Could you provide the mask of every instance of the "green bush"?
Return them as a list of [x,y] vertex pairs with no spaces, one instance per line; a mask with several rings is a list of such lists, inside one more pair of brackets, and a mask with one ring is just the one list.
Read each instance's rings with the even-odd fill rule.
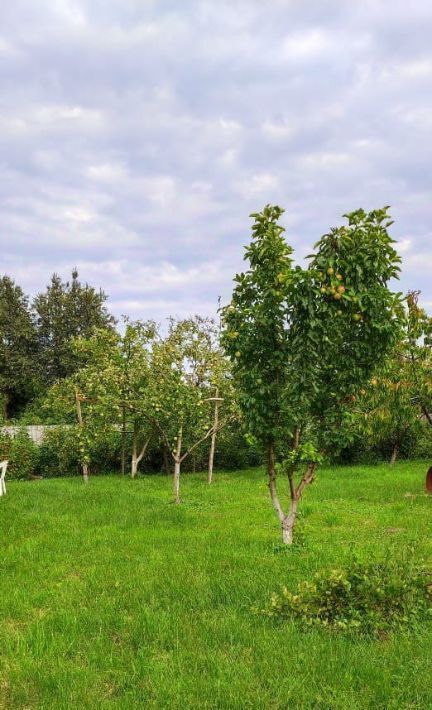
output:
[[422,426],[414,448],[412,453],[413,457],[420,459],[432,459],[432,428],[428,422],[422,422]]
[[[52,427],[46,431],[43,441],[39,449],[39,471],[41,475],[46,477],[67,476],[81,474],[80,460],[81,456],[80,445],[81,439],[78,425]],[[120,432],[108,430],[92,440],[90,433],[90,444],[88,453],[90,470],[92,474],[115,470],[119,470],[120,466],[121,436]]]
[[43,441],[39,448],[39,473],[43,476],[49,477],[74,475],[80,473],[79,458],[79,439],[77,435],[78,426],[65,427],[59,426],[46,431]]
[[[99,436],[90,443],[90,468],[92,473],[105,473],[111,471],[120,471],[121,465],[121,431],[107,430]],[[130,451],[131,443],[128,436],[126,452],[128,458],[126,462],[128,468],[130,465]]]
[[[214,463],[215,470],[235,470],[249,468],[260,465],[262,461],[262,455],[257,446],[248,442],[244,434],[239,428],[226,426],[219,431],[217,436]],[[182,472],[203,471],[207,470],[211,439],[207,439],[188,456],[182,465]],[[148,472],[158,472],[163,470],[163,450],[156,438],[154,442],[147,453],[142,469]],[[173,466],[172,458],[169,465]]]
[[[331,459],[331,463],[347,465],[353,465],[361,463],[371,464],[383,461],[390,461],[391,454],[393,449],[393,442],[391,437],[382,436],[380,440],[372,442],[363,436],[357,435],[354,441]],[[417,459],[427,459],[432,458],[432,427],[426,422],[421,422],[415,430],[409,430],[399,443],[398,460]]]
[[281,592],[273,594],[269,607],[264,611],[268,616],[297,620],[309,626],[320,626],[335,630],[352,630],[369,635],[378,635],[396,628],[413,627],[419,622],[432,618],[432,578],[424,568],[415,568],[412,562],[393,560],[377,563],[363,564],[356,562],[346,569],[333,570],[317,573],[312,581],[304,581],[299,584],[295,594],[284,587]]
[[9,460],[11,448],[12,440],[11,436],[5,433],[0,432],[0,461],[5,460]]
[[243,469],[257,466],[262,464],[262,454],[258,446],[249,442],[241,429],[238,426],[232,425],[220,431],[218,435],[215,458],[215,469],[230,470]]
[[0,441],[0,459],[6,458],[9,462],[7,473],[8,478],[21,479],[27,478],[35,474],[37,469],[39,453],[37,445],[32,441],[24,430],[18,433],[15,437],[10,437],[2,435]]

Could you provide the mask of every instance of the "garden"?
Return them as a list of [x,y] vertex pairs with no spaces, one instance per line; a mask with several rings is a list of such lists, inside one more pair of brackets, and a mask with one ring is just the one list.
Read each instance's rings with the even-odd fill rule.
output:
[[54,275],[46,291],[31,301],[7,275],[0,280],[0,395],[3,405],[3,426],[0,430],[0,461],[7,461],[6,492],[0,499],[1,560],[0,707],[59,708],[81,707],[264,708],[426,708],[432,705],[428,671],[432,657],[432,578],[429,498],[424,481],[432,458],[432,322],[414,288],[406,294],[396,290],[401,260],[389,232],[392,222],[387,208],[348,213],[343,224],[321,237],[305,263],[296,263],[281,222],[282,208],[270,205],[252,216],[252,237],[245,251],[245,271],[235,276],[231,300],[219,306],[217,319],[196,315],[159,324],[151,320],[116,322],[107,310],[105,294],[81,283],[77,271],[66,284]]

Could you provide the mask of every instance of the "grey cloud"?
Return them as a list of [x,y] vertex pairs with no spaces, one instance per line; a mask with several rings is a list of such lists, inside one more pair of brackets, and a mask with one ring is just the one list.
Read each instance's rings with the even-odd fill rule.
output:
[[404,262],[402,288],[423,288],[425,300],[431,302],[431,216],[432,14],[427,0],[388,3],[383,0],[312,0],[303,4],[289,0],[188,1],[88,0],[19,0],[0,9],[0,186],[2,267],[32,293],[42,288],[54,269],[65,276],[77,264],[84,278],[102,286],[109,294],[116,314],[129,310],[134,317],[160,317],[170,312],[214,311],[218,295],[229,296],[232,276],[242,263],[242,246],[249,240],[249,213],[270,201],[285,205],[287,234],[301,259],[321,233],[341,221],[341,214],[359,206],[370,208],[390,203],[396,222],[392,232],[402,242]]

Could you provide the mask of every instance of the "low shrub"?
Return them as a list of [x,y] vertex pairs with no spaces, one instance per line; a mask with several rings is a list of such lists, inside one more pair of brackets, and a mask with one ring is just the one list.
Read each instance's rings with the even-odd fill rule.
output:
[[[80,428],[76,425],[54,427],[46,431],[43,441],[39,448],[39,471],[42,476],[51,477],[60,476],[81,475],[81,468],[80,461],[82,457]],[[107,430],[104,434],[94,438],[89,434],[90,441],[88,453],[91,474],[103,473],[120,469],[121,433],[116,431]]]
[[421,430],[414,449],[412,453],[413,457],[421,459],[432,459],[432,428],[427,422],[423,422]]
[[30,477],[36,473],[39,455],[38,447],[29,437],[24,430],[13,437],[3,434],[0,436],[0,460],[7,459],[9,462],[7,472],[8,478],[21,479]]
[[[331,463],[354,465],[360,463],[371,464],[383,461],[389,462],[393,450],[394,442],[391,436],[383,436],[374,441],[357,434],[353,442],[341,450],[336,456],[331,459]],[[432,457],[432,430],[428,422],[422,421],[416,428],[408,431],[399,441],[398,460],[417,459],[428,459]]]
[[377,635],[399,628],[413,628],[416,624],[432,617],[432,578],[424,567],[415,567],[412,562],[398,560],[366,564],[356,562],[346,569],[335,569],[318,573],[314,577],[312,581],[304,581],[299,584],[295,594],[284,587],[280,593],[273,593],[269,607],[263,612],[270,617],[297,620],[308,626],[319,626],[335,630],[352,630],[369,635]]
[[[107,430],[102,435],[92,441],[90,445],[90,468],[92,473],[105,473],[109,471],[120,471],[121,463],[121,431]],[[130,448],[131,446],[130,437],[128,437],[126,450],[127,456],[127,466],[130,467]]]
[[[262,464],[262,454],[258,445],[249,442],[244,432],[233,424],[221,430],[217,437],[217,441],[215,459],[215,469],[230,470],[244,469],[260,465]],[[209,445],[207,448],[206,465],[208,458],[208,451]]]
[[12,441],[11,436],[3,432],[0,432],[0,460],[9,460]]
[[65,427],[59,426],[46,431],[43,441],[39,448],[39,472],[43,477],[66,476],[74,475],[79,473],[79,447],[78,426]]

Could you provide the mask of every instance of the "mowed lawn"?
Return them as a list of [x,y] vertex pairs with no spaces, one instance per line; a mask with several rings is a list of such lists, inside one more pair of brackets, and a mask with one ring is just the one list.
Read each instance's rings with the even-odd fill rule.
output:
[[162,476],[146,476],[134,481],[118,476],[93,477],[87,488],[79,478],[9,483],[7,496],[0,500],[1,561],[0,566],[0,708],[122,708],[254,708],[375,709],[432,708],[432,630],[429,624],[415,634],[397,634],[381,640],[367,640],[319,630],[305,632],[293,623],[277,623],[253,612],[252,607],[264,607],[272,591],[311,577],[316,570],[344,565],[356,553],[364,560],[381,558],[412,546],[423,559],[432,559],[431,498],[423,494],[426,462],[409,462],[395,465],[345,467],[322,470],[316,483],[306,493],[297,532],[300,543],[289,550],[281,550],[277,521],[270,504],[263,470],[216,474],[214,486],[206,486],[204,473],[182,476],[182,506],[171,505],[170,479]]

